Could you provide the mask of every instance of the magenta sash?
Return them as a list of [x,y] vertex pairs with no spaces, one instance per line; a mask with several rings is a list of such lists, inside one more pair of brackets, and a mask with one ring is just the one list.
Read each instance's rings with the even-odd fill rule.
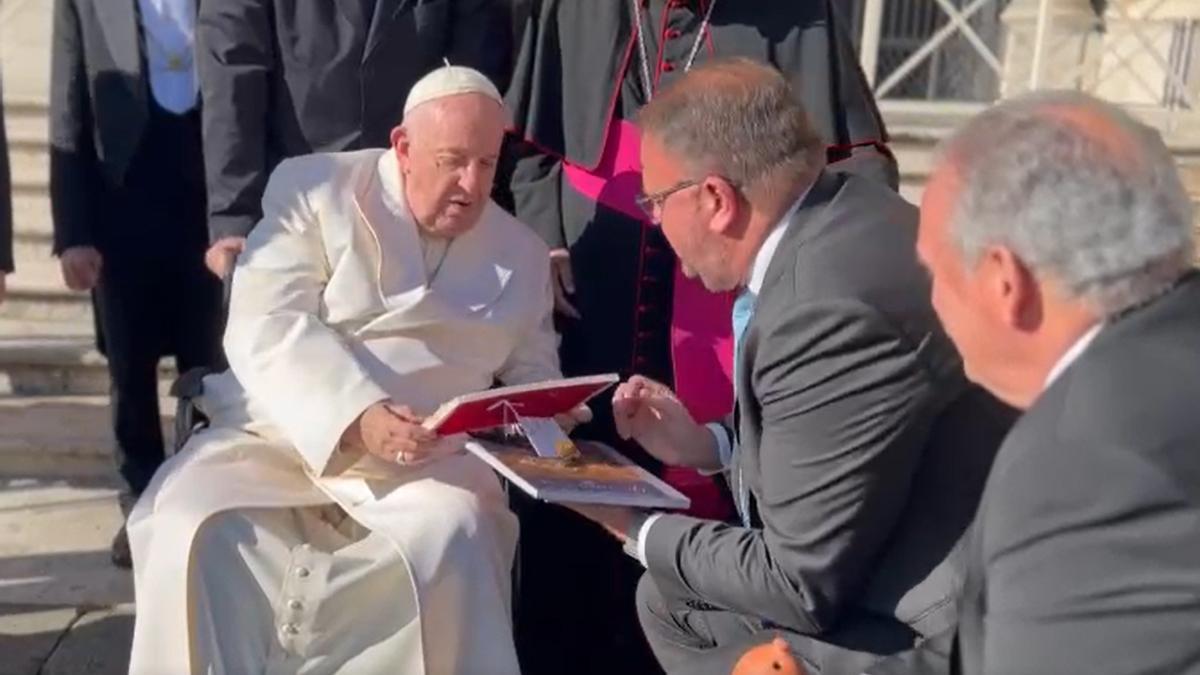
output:
[[[676,392],[695,419],[703,423],[722,419],[731,412],[733,405],[732,369],[733,347],[730,321],[733,297],[730,293],[715,294],[708,292],[699,282],[685,278],[677,261],[675,268],[671,337],[671,348]],[[581,194],[609,208],[649,225],[646,215],[638,206],[635,199],[641,188],[640,155],[640,134],[635,126],[624,120],[613,120],[606,135],[603,152],[597,167],[589,170],[564,161],[564,174],[569,185]],[[712,480],[689,469],[667,468],[662,478],[692,498],[692,513],[700,517],[725,518],[730,512],[729,505]]]

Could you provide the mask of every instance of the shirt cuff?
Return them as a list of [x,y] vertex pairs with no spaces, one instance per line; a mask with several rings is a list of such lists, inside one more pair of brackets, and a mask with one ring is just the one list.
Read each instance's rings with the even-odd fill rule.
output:
[[655,522],[662,517],[663,514],[652,514],[641,525],[638,532],[636,548],[636,557],[643,567],[648,567],[646,555],[646,545],[647,539],[650,529]]
[[733,444],[728,431],[724,426],[718,423],[710,423],[705,425],[713,436],[717,444],[718,460],[721,468],[713,471],[700,470],[699,474],[709,476],[719,474],[727,470],[731,466],[733,451]]

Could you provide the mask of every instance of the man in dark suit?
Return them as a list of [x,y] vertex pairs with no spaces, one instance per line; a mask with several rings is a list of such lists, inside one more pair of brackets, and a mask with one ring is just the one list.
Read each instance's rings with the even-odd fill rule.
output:
[[[93,291],[97,322],[112,381],[112,410],[119,468],[133,498],[143,491],[165,457],[158,408],[158,360],[173,354],[180,372],[195,367],[220,367],[220,284],[204,270],[205,209],[198,91],[192,57],[192,32],[195,16],[192,0],[56,0],[54,10],[50,120],[50,186],[55,253],[59,255],[65,282],[72,290]],[[123,528],[113,543],[114,562],[126,566],[131,564]]]
[[696,424],[668,387],[635,376],[613,396],[618,428],[667,464],[729,472],[741,522],[735,525],[672,514],[649,515],[622,509],[578,507],[630,545],[648,568],[639,588],[639,612],[646,636],[663,666],[672,673],[728,673],[744,641],[766,626],[789,631],[794,652],[816,673],[848,672],[953,624],[958,573],[955,551],[975,509],[995,448],[1011,420],[1006,408],[964,380],[959,359],[930,309],[928,283],[911,249],[916,233],[915,210],[881,182],[824,172],[823,144],[785,78],[769,67],[746,59],[699,67],[660,94],[639,116],[645,195],[641,201],[677,252],[687,272],[713,290],[738,290],[732,319],[735,339],[736,430]]
[[0,89],[0,304],[4,301],[6,294],[6,275],[15,271],[12,248],[12,236],[13,232],[11,196],[11,182],[6,134],[4,122],[2,86]]
[[1123,111],[1082,94],[1056,92],[1010,100],[972,120],[945,145],[923,199],[918,251],[932,278],[934,307],[963,356],[969,376],[1024,412],[997,454],[974,527],[960,626],[922,650],[878,665],[877,673],[1200,673],[1200,424],[1200,278],[1193,269],[1192,207],[1163,140]]
[[452,64],[472,67],[488,75],[501,90],[506,86],[512,57],[511,19],[507,0],[202,0],[197,30],[199,67],[204,98],[204,146],[207,169],[210,246],[205,262],[216,275],[225,277],[246,236],[261,216],[260,202],[270,171],[283,159],[304,154],[389,146],[389,135],[402,116],[404,100],[415,81],[447,60]]

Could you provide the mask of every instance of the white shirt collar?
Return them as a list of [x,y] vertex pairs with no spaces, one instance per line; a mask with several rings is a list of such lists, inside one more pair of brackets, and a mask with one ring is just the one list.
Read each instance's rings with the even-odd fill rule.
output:
[[777,249],[791,222],[810,190],[806,189],[792,205],[767,236],[754,259],[746,287],[754,295],[758,295],[764,282],[771,262]]
[[1103,327],[1103,322],[1098,322],[1073,343],[1071,347],[1062,355],[1051,370],[1045,381],[1044,388],[1049,388],[1054,381],[1071,365],[1081,356],[1098,335]]

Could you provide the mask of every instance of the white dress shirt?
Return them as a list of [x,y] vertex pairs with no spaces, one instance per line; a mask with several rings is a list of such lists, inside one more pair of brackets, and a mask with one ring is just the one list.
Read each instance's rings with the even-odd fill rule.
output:
[[1059,359],[1048,374],[1044,384],[1043,390],[1048,389],[1057,378],[1084,353],[1100,332],[1104,323],[1097,323],[1081,336]]
[[[793,218],[798,211],[808,193],[807,188],[773,227],[754,258],[745,288],[757,297],[761,289],[768,271],[779,245],[787,231]],[[729,468],[734,452],[733,442],[724,426],[716,423],[706,425],[716,441],[721,470],[706,473],[718,473]],[[646,567],[646,557],[645,544],[650,528],[663,514],[655,514],[648,517],[642,524],[638,531],[636,550],[636,558]]]
[[194,30],[196,19],[196,0],[137,0],[146,48],[146,62],[151,93],[160,106],[174,114],[182,114],[194,108],[198,101],[198,83],[194,55]]

